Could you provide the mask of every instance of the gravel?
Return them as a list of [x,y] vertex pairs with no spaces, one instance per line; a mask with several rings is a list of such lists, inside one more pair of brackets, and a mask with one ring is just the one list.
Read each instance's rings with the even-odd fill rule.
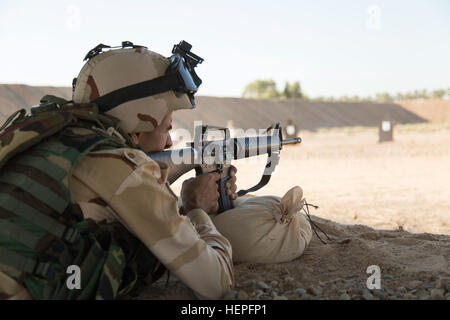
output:
[[341,295],[339,299],[342,300],[351,300],[351,297],[346,293],[345,293]]
[[435,288],[433,283],[429,282],[425,283],[424,283],[421,288],[423,289],[430,290],[434,288]]
[[261,281],[257,281],[256,284],[256,288],[260,289],[265,290],[265,291],[270,289],[270,288],[265,282]]
[[366,289],[366,291],[365,289],[362,295],[362,298],[365,300],[374,300],[374,296]]
[[238,295],[238,292],[235,290],[231,290],[233,291],[228,292],[223,299],[226,300],[231,300],[235,299]]
[[321,296],[323,294],[323,290],[322,287],[318,286],[312,286],[307,288],[307,292],[315,296]]
[[224,299],[231,299],[246,300],[250,299],[259,300],[288,300],[292,299],[305,300],[391,300],[450,300],[450,293],[447,288],[450,284],[449,278],[446,274],[442,275],[417,275],[416,280],[408,280],[401,282],[397,279],[393,277],[388,277],[389,281],[384,283],[381,289],[368,289],[365,277],[355,277],[354,274],[348,274],[344,276],[325,281],[316,279],[315,281],[301,281],[292,276],[284,276],[279,279],[273,280],[267,280],[267,283],[259,279],[246,281],[247,288],[241,286],[227,295]]
[[299,296],[302,296],[308,292],[306,290],[302,288],[298,288],[296,291]]
[[277,287],[279,283],[278,281],[274,280],[272,281],[271,281],[269,285],[272,287]]
[[398,287],[397,290],[398,292],[402,294],[406,294],[407,293],[407,289],[405,287],[401,286],[402,287]]
[[372,290],[372,292],[373,296],[377,297],[381,299],[385,299],[387,295],[388,294],[384,291],[386,290],[380,289],[374,289],[376,290]]
[[432,300],[444,300],[445,289],[432,289],[430,295]]
[[238,293],[237,298],[239,300],[246,300],[250,297],[249,296],[246,291],[242,290],[241,289]]
[[438,289],[443,289],[448,291],[448,287],[450,284],[450,279],[446,277],[440,277],[436,282],[435,288]]
[[423,281],[417,280],[415,280],[408,283],[409,288],[410,287],[413,288],[417,288],[423,285]]

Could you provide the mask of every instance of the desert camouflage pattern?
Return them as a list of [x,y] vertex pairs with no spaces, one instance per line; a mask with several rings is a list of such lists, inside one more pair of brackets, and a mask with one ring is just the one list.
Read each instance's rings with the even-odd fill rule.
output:
[[200,299],[219,299],[229,292],[234,284],[232,257],[232,250],[229,241],[217,231],[209,216],[202,209],[195,209],[189,212],[187,216],[181,216],[178,210],[177,197],[170,188],[166,180],[168,172],[163,163],[157,163],[140,150],[127,148],[92,152],[83,159],[74,171],[72,183],[72,190],[74,198],[81,208],[85,217],[95,220],[118,221],[143,242],[168,270],[192,289]]
[[[95,109],[78,107],[73,110],[66,108],[57,112],[44,112],[32,117],[20,118],[0,135],[0,159],[2,166],[0,174],[0,299],[113,299],[129,293],[141,282],[152,282],[161,274],[161,263],[136,237],[117,221],[109,223],[96,223],[91,219],[85,219],[70,190],[72,172],[79,162],[89,151],[111,149],[127,146],[125,142],[98,129],[93,129],[93,125],[104,126],[95,115]],[[68,265],[79,265],[82,273],[81,290],[69,290],[66,285]]]
[[[168,59],[143,47],[137,48],[111,50],[100,54],[89,60],[83,67],[78,76],[73,94],[73,100],[77,103],[89,103],[99,97],[118,89],[144,81],[150,80],[164,75],[169,63]],[[119,125],[126,133],[150,132],[157,126],[168,112],[179,109],[193,108],[186,94],[178,98],[172,90],[163,93],[141,99],[126,102],[105,113],[120,119]]]
[[[74,201],[78,203],[86,220],[93,220],[113,230],[127,228],[135,237],[131,237],[123,232],[112,232],[102,229],[102,233],[118,235],[110,238],[114,239],[107,251],[106,255],[99,249],[106,245],[97,241],[105,237],[97,233],[96,240],[87,251],[82,268],[88,275],[83,277],[82,287],[84,292],[53,289],[48,295],[38,291],[43,287],[41,283],[28,283],[26,289],[18,283],[10,270],[0,268],[0,294],[10,299],[42,298],[77,299],[110,299],[127,293],[137,284],[133,282],[123,285],[123,290],[118,289],[125,272],[135,272],[134,277],[124,277],[130,279],[141,279],[146,277],[145,282],[151,283],[163,274],[159,271],[162,265],[151,259],[153,255],[173,274],[191,288],[199,299],[220,299],[234,286],[234,278],[231,246],[228,240],[217,231],[210,218],[202,209],[191,210],[187,216],[179,216],[176,196],[171,190],[166,181],[167,171],[162,164],[156,163],[139,150],[127,148],[91,152],[80,161],[73,174],[71,182],[71,188]],[[126,256],[136,258],[127,260],[128,270],[123,269]],[[55,158],[55,162],[63,164],[65,160]],[[123,252],[124,248],[136,248],[129,252]],[[99,276],[100,280],[98,285],[92,280]],[[136,237],[143,243],[141,247],[135,241]],[[131,245],[124,245],[124,236]]]

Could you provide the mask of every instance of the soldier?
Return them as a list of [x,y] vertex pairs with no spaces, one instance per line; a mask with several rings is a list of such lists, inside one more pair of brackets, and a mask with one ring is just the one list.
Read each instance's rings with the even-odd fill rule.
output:
[[[163,163],[154,162],[146,153],[160,151],[172,145],[169,132],[172,127],[172,115],[175,110],[193,108],[194,94],[199,84],[195,74],[183,58],[166,58],[141,46],[94,52],[83,67],[74,83],[73,98],[74,103],[96,102],[105,115],[117,119],[121,130],[108,129],[108,133],[124,140],[130,139],[141,148],[115,148],[90,152],[80,161],[73,172],[71,186],[72,197],[79,206],[85,219],[91,219],[97,222],[105,221],[109,223],[119,222],[145,245],[169,271],[193,290],[197,297],[204,299],[219,299],[232,289],[234,282],[231,245],[228,240],[217,231],[208,215],[218,212],[218,194],[216,181],[220,178],[217,173],[204,175],[186,180],[182,186],[181,194],[182,206],[178,207],[177,198],[166,181],[168,172]],[[23,298],[26,294],[25,290],[0,270],[0,282],[9,283],[8,295]],[[236,168],[232,167],[226,191],[232,198],[236,199]],[[177,74],[178,80],[171,79],[167,74]],[[124,132],[130,136],[125,138]]]

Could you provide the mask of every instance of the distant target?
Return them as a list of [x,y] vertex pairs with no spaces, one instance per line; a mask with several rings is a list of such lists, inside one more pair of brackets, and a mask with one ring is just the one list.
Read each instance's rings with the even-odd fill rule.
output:
[[381,120],[379,126],[379,141],[377,142],[386,142],[393,141],[393,121],[385,117],[385,119]]
[[287,122],[286,126],[284,128],[284,138],[286,139],[293,138],[298,136],[298,128],[291,118]]
[[287,135],[291,135],[289,136],[295,135],[296,131],[296,129],[294,125],[289,125],[286,127],[286,131]]

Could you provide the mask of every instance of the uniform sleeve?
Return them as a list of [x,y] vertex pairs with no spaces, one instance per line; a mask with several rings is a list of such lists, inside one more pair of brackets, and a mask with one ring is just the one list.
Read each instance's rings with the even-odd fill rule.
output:
[[[96,191],[99,195],[120,218],[121,222],[143,242],[174,275],[192,289],[200,299],[220,299],[233,287],[234,283],[231,246],[228,240],[217,231],[210,218],[202,209],[191,210],[186,216],[181,216],[178,211],[177,198],[166,182],[162,179],[160,169],[157,163],[153,161],[134,161],[138,165],[131,169],[128,162],[120,158],[108,156],[107,161],[102,161],[101,155],[81,161],[81,167],[77,169],[77,178],[88,182],[89,187]],[[83,179],[81,172],[87,174],[86,170],[92,171],[92,167],[97,169]],[[110,177],[115,174],[123,177]],[[106,179],[109,183],[104,185]]]
[[32,298],[27,289],[21,285],[15,280],[6,274],[0,271],[0,301],[5,299],[10,300],[31,300]]

